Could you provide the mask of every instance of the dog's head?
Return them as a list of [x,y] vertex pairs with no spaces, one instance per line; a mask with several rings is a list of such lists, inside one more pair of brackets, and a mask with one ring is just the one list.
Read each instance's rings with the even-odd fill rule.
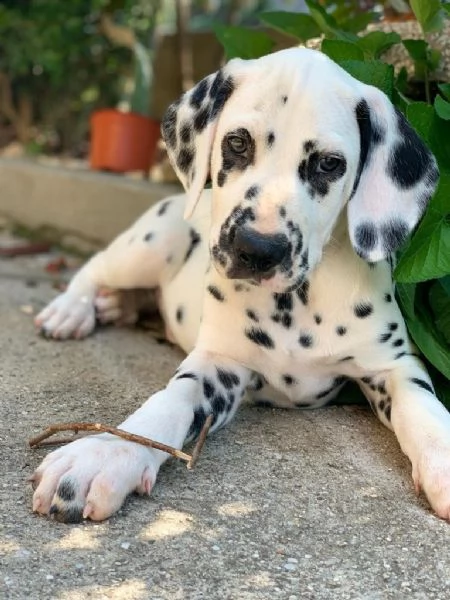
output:
[[321,53],[296,47],[252,61],[232,60],[223,69],[204,79],[168,109],[162,127],[170,158],[188,194],[186,217],[192,213],[206,182],[211,178],[213,191],[212,224],[210,247],[215,266],[229,278],[247,279],[279,291],[293,290],[319,262],[341,211],[347,205],[349,235],[355,251],[367,261],[376,262],[397,249],[418,222],[435,188],[438,172],[434,158],[404,118],[379,89],[362,84]]

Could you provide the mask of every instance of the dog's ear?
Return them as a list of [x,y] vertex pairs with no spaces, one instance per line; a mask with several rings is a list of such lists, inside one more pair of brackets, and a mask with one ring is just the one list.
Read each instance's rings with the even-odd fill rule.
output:
[[161,129],[163,138],[166,144],[169,158],[187,193],[188,199],[185,211],[185,218],[189,218],[194,210],[203,189],[209,178],[211,152],[218,119],[223,108],[233,92],[236,84],[235,77],[236,70],[243,61],[236,59],[227,64],[224,68],[200,81],[193,89],[187,92],[177,101],[169,106],[163,120]]
[[399,248],[419,221],[435,189],[439,174],[434,157],[404,117],[391,103],[385,94],[373,87],[361,84],[362,94],[355,107],[355,117],[359,128],[360,152],[358,169],[351,197],[348,204],[348,223],[351,242],[356,252],[367,261],[374,262],[381,260]]

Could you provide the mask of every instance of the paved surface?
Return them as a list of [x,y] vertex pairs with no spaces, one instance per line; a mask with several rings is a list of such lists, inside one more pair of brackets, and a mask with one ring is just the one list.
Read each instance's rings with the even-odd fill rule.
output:
[[[231,425],[208,440],[196,469],[189,473],[181,462],[169,461],[163,468],[151,499],[131,498],[118,515],[100,524],[62,525],[30,513],[31,490],[25,481],[46,451],[27,449],[26,440],[53,422],[69,420],[96,420],[116,424],[165,382],[182,356],[174,349],[156,343],[147,332],[105,329],[84,342],[51,343],[35,336],[30,316],[21,309],[24,304],[38,308],[55,293],[46,282],[30,288],[25,281],[40,272],[42,259],[0,260],[0,383],[1,405],[0,444],[0,552],[0,598],[79,600],[105,598],[135,600],[225,599],[230,600],[278,599],[446,599],[450,597],[450,525],[432,516],[425,501],[415,497],[410,480],[410,465],[399,450],[392,434],[381,426],[364,406],[338,407],[312,412],[273,411],[245,405]],[[17,278],[4,278],[6,269]]]

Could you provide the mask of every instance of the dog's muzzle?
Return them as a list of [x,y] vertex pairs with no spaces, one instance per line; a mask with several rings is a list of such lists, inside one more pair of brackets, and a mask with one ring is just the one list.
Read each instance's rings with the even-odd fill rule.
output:
[[228,277],[244,279],[258,279],[271,277],[274,272],[275,267],[282,263],[286,256],[289,250],[289,243],[287,237],[283,234],[266,235],[249,228],[237,228],[232,245],[231,252],[233,260],[233,264],[228,274]]

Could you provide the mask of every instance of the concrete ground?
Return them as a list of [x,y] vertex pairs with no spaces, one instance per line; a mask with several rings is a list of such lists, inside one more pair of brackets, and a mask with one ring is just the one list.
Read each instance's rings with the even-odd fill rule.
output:
[[206,600],[301,599],[446,599],[450,597],[450,525],[434,517],[424,499],[414,497],[408,460],[402,455],[393,436],[362,406],[337,407],[311,412],[292,412],[244,406],[229,427],[208,439],[196,468],[189,473],[183,463],[171,460],[163,467],[151,499],[131,497],[119,514],[100,524],[63,525],[31,513],[31,489],[26,480],[48,450],[29,450],[27,440],[53,422],[90,419],[115,425],[168,379],[182,356],[177,350],[157,343],[147,331],[106,328],[84,342],[49,342],[35,335],[28,306],[39,309],[55,292],[48,283],[34,281],[47,257],[0,260],[0,392],[1,396],[0,457],[1,598],[36,600],[121,599]]

